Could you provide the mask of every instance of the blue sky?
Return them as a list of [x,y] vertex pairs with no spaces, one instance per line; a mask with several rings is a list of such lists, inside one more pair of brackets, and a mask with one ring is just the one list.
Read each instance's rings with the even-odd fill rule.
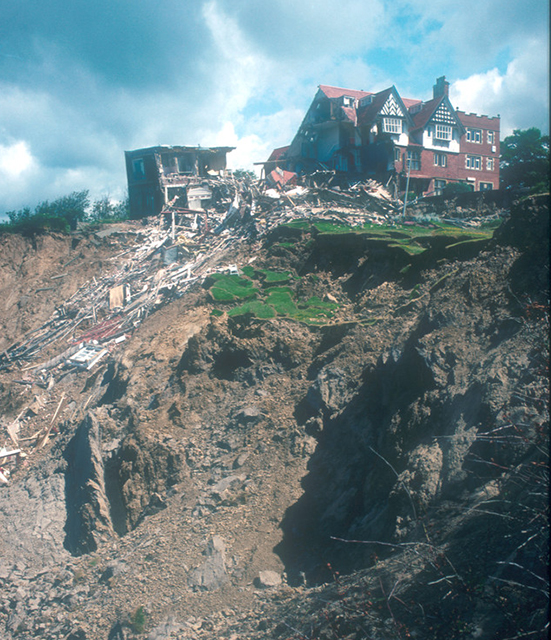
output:
[[320,83],[378,92],[394,83],[403,97],[430,98],[435,77],[447,75],[453,105],[463,110],[501,116],[502,138],[517,128],[536,126],[548,133],[549,55],[547,0],[277,0],[21,0],[0,1],[0,213],[87,188],[93,198],[125,196],[124,150],[160,144],[237,146],[228,157],[231,168],[252,168],[252,163],[266,159],[272,149],[289,143]]

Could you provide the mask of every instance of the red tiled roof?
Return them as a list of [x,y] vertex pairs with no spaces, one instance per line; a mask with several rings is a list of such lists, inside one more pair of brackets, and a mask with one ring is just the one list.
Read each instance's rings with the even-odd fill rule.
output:
[[444,97],[443,95],[438,97],[424,103],[419,111],[413,115],[414,129],[418,129],[424,127],[432,116],[440,104]]
[[421,104],[422,101],[417,99],[403,98],[402,99],[404,106],[408,109],[415,105]]
[[372,123],[375,119],[377,115],[384,105],[393,88],[388,88],[376,94],[372,94],[373,98],[372,102],[358,109],[358,124],[366,125]]
[[347,119],[355,125],[357,124],[356,109],[352,107],[346,107],[342,106],[341,109]]
[[319,89],[329,98],[338,98],[344,96],[349,96],[355,98],[360,99],[369,95],[373,95],[373,93],[359,90],[348,89],[344,88],[336,87],[325,85],[319,85]]
[[275,161],[279,160],[282,156],[290,147],[289,145],[286,146],[274,149],[268,159],[268,163],[270,161]]
[[269,177],[271,181],[275,184],[285,185],[291,183],[296,184],[297,174],[283,169],[278,168],[269,173]]

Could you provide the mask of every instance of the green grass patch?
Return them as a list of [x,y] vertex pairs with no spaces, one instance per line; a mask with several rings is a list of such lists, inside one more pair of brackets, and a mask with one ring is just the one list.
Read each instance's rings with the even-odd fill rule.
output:
[[248,277],[249,278],[253,278],[255,274],[255,270],[252,266],[248,265],[241,269],[242,274]]
[[295,220],[285,224],[284,226],[294,229],[309,229],[310,225],[310,222],[306,220]]
[[214,300],[220,302],[228,302],[255,297],[258,293],[258,289],[255,288],[251,280],[236,275],[214,274],[211,277],[215,282],[209,290]]
[[422,253],[426,251],[426,247],[422,247],[416,244],[408,243],[390,243],[388,246],[390,247],[399,248],[405,251],[409,255],[417,255]]
[[285,315],[292,316],[297,312],[297,308],[293,298],[292,291],[288,288],[279,288],[271,290],[267,298],[266,303],[272,306],[278,315]]
[[147,621],[147,614],[143,606],[139,606],[133,613],[130,619],[131,626],[134,633],[139,634],[144,634]]
[[470,246],[468,245],[476,246],[477,244],[487,242],[487,238],[470,238],[448,245],[445,249],[450,249],[455,248],[461,246]]
[[258,300],[255,300],[236,307],[228,311],[228,316],[233,317],[241,315],[250,314],[261,319],[269,319],[275,317],[276,313],[272,307]]
[[315,296],[307,300],[306,303],[299,303],[297,310],[293,317],[298,320],[310,323],[317,323],[324,322],[332,318],[335,311],[339,308],[338,304],[323,301],[319,297]]
[[258,272],[263,275],[265,283],[270,284],[280,283],[287,282],[292,275],[288,272],[279,272],[262,269]]
[[332,234],[344,234],[354,232],[355,229],[350,225],[331,222],[321,220],[323,221],[316,221],[313,225],[320,233],[325,234],[329,233]]

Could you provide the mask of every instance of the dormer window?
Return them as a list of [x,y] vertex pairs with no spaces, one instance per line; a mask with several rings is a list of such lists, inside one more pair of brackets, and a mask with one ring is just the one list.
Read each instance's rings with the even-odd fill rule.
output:
[[353,107],[354,105],[354,98],[349,96],[343,96],[343,106],[346,107]]
[[359,103],[362,107],[366,105],[371,104],[373,101],[373,96],[371,95],[367,95],[369,96],[364,96],[364,97],[360,99]]
[[383,120],[383,131],[387,133],[396,134],[402,134],[402,121],[400,118],[396,118],[384,117]]
[[452,139],[452,127],[448,125],[436,124],[435,129],[435,133],[434,135],[435,139],[441,140],[448,141]]

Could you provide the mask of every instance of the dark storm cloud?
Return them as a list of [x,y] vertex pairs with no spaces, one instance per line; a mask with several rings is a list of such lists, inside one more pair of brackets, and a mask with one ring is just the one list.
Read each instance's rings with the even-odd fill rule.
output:
[[65,63],[69,70],[80,67],[86,70],[102,83],[129,89],[147,86],[174,86],[186,79],[193,80],[202,71],[198,68],[196,52],[202,47],[208,57],[209,35],[201,18],[201,4],[197,2],[183,3],[176,0],[96,0],[92,1],[78,0],[3,0],[2,13],[0,69],[5,80],[26,84],[51,82],[61,85],[70,83],[70,77],[63,77],[62,68]]

